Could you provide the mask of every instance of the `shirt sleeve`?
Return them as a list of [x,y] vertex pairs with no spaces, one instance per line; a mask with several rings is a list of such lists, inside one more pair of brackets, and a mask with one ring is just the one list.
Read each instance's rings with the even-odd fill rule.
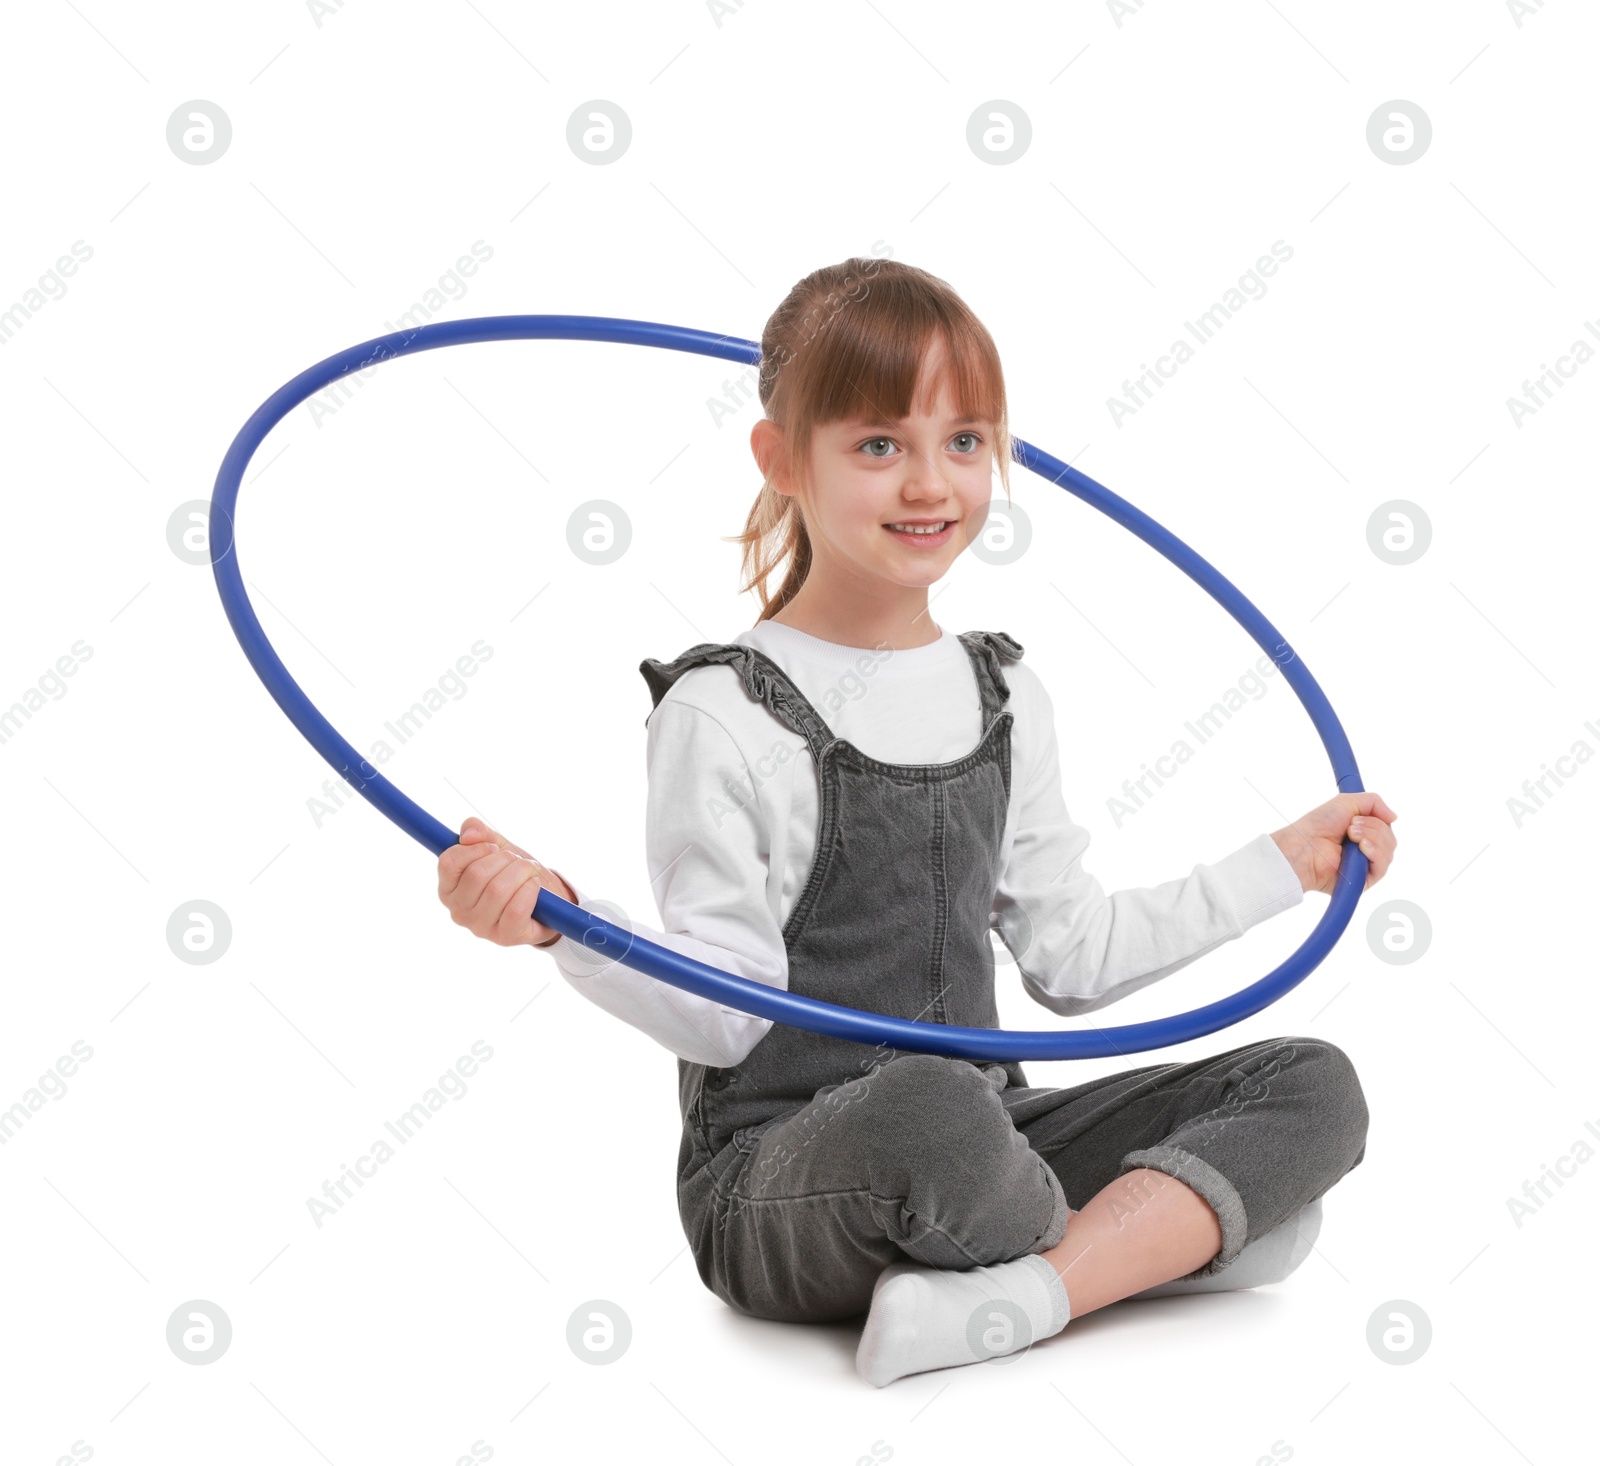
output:
[[[595,903],[563,874],[580,905],[658,945],[745,978],[780,989],[787,988],[787,950],[767,897],[770,841],[760,797],[737,743],[714,715],[670,696],[659,702],[648,723],[646,841],[648,867],[664,930],[618,917],[606,902]],[[729,1068],[741,1061],[770,1028],[773,1021],[730,1008],[598,955],[566,936],[546,949],[567,981],[595,1004],[644,1032],[686,1061]]]
[[1039,713],[1029,733],[1037,742],[1037,755],[1029,760],[1015,815],[1016,827],[996,893],[992,922],[1016,960],[1027,993],[1046,1008],[1067,1016],[1094,1012],[1175,972],[1257,924],[1300,903],[1305,896],[1297,873],[1268,833],[1263,833],[1214,864],[1197,864],[1188,875],[1153,887],[1118,890],[1108,895],[1082,862],[1091,836],[1071,819],[1064,803],[1052,705],[1038,679],[1031,690]]

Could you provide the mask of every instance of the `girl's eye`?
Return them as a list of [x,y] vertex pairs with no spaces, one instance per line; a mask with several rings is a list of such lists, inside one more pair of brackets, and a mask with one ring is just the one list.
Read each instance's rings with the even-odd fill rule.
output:
[[[868,456],[884,458],[890,455],[887,449],[893,446],[892,440],[884,437],[878,437],[864,442],[859,448],[866,450]],[[966,456],[977,453],[983,439],[977,434],[967,430],[952,437],[951,443],[956,443],[962,439],[970,440],[970,446],[956,450]],[[883,445],[886,451],[876,451],[873,445]]]

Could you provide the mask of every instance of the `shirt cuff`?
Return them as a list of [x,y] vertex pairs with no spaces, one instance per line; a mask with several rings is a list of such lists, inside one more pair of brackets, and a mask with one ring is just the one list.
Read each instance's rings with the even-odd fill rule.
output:
[[1299,876],[1270,834],[1263,833],[1211,866],[1212,876],[1221,889],[1240,933],[1301,903],[1305,895]]

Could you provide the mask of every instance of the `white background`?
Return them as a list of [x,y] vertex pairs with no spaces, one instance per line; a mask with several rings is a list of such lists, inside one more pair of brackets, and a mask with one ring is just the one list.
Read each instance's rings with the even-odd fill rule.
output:
[[[1578,742],[1600,748],[1593,640],[1595,362],[1518,425],[1506,403],[1600,318],[1593,235],[1595,14],[1559,0],[1517,22],[1504,4],[1260,3],[958,7],[747,4],[717,21],[703,5],[345,4],[319,21],[300,3],[124,5],[64,0],[7,14],[0,310],[20,301],[79,239],[93,255],[0,346],[5,515],[0,707],[25,698],[80,639],[93,651],[0,746],[6,906],[0,1108],[16,1105],[79,1040],[93,1055],[0,1146],[6,1461],[408,1463],[496,1460],[947,1461],[1063,1455],[1077,1463],[1568,1459],[1589,1433],[1598,1165],[1583,1164],[1518,1226],[1507,1202],[1600,1124],[1594,1073],[1592,759],[1518,826],[1506,801]],[[858,1325],[798,1327],[738,1316],[699,1283],[677,1219],[675,1060],[565,985],[544,956],[472,940],[439,906],[433,858],[358,797],[318,823],[308,804],[331,773],[258,684],[223,615],[211,573],[168,548],[173,512],[207,496],[231,436],[272,390],[317,359],[380,334],[481,239],[493,255],[436,317],[532,312],[636,317],[751,338],[802,274],[875,247],[949,280],[991,329],[1005,361],[1014,431],[1144,508],[1235,581],[1297,649],[1341,716],[1367,782],[1398,810],[1399,857],[1326,962],[1280,1003],[1233,1029],[1141,1061],[1186,1059],[1273,1034],[1316,1033],[1354,1057],[1373,1113],[1366,1160],[1329,1194],[1316,1254],[1282,1286],[1109,1307],[1016,1358],[866,1387],[852,1369]],[[268,636],[329,720],[362,749],[480,638],[494,656],[384,772],[452,829],[475,811],[604,899],[657,922],[642,854],[645,658],[732,636],[756,619],[731,544],[756,491],[749,401],[719,427],[708,406],[738,370],[698,356],[588,344],[510,343],[433,352],[384,366],[331,415],[298,408],[256,454],[240,503],[240,561]],[[938,625],[1011,632],[1055,698],[1069,809],[1095,833],[1088,864],[1109,890],[1170,880],[1334,793],[1322,745],[1282,678],[1120,828],[1106,801],[1250,668],[1260,649],[1192,583],[1109,519],[1015,466],[1033,546],[1005,569],[964,556],[933,594]],[[1326,903],[1318,897],[1096,1020],[1130,1023],[1207,1002],[1264,973],[1307,934]],[[1117,426],[1106,401],[1281,239],[1294,257],[1152,401]],[[306,1204],[479,1039],[494,1055],[432,1123],[319,1228]],[[569,514],[596,497],[627,511],[632,547],[603,568],[568,550]],[[227,912],[232,942],[217,962],[187,965],[167,945],[168,918],[198,899]],[[1429,151],[1398,167],[1368,147],[1368,116],[1396,98],[1432,119]],[[597,98],[628,114],[631,147],[600,167],[567,146],[568,117]],[[232,145],[200,167],[168,148],[167,118],[192,99],[227,113]],[[227,1314],[232,1345],[203,1367],[167,1347],[167,1319],[191,1299]],[[628,1351],[601,1367],[568,1348],[568,1317],[597,1298],[631,1321]],[[1372,553],[1368,519],[1395,498],[1426,513],[1432,544],[1404,567]],[[1418,961],[1381,961],[1367,924],[1389,898],[1422,907],[1434,935]],[[967,146],[968,117],[997,100],[1031,119],[1029,150],[1000,167]],[[1432,1322],[1428,1352],[1401,1367],[1368,1347],[1368,1318],[1393,1299]],[[1059,1027],[1001,967],[1002,1023]],[[1033,1083],[1073,1084],[1126,1063],[1029,1064]]]

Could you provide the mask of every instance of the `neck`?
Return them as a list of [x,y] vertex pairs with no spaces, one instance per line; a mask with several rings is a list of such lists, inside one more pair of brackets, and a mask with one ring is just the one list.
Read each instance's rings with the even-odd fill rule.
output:
[[770,619],[826,641],[851,646],[907,650],[938,642],[943,632],[930,615],[926,588],[907,589],[902,597],[886,601],[882,597],[854,598],[835,589],[825,590],[816,584],[814,572],[790,601]]

